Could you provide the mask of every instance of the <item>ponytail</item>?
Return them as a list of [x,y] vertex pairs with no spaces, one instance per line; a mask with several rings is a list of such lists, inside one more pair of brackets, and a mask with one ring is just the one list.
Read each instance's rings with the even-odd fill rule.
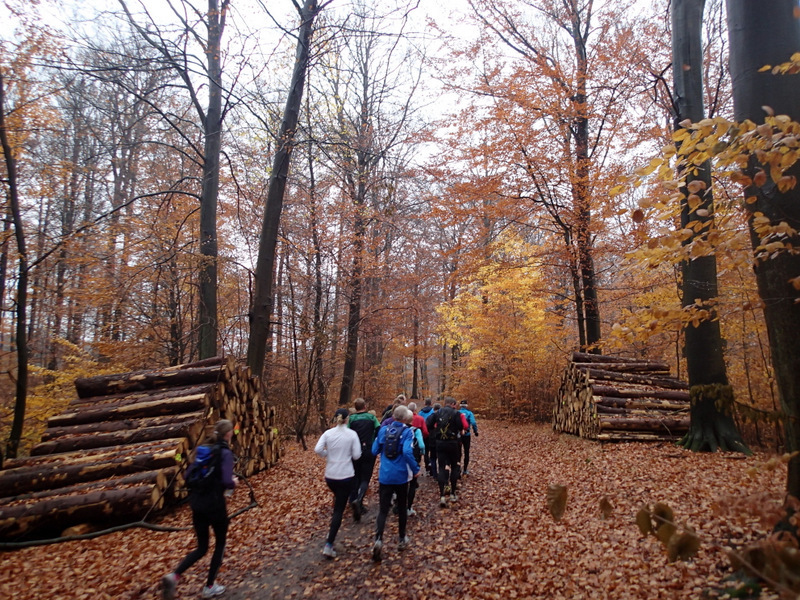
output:
[[221,419],[215,424],[214,431],[211,437],[212,443],[218,443],[222,442],[225,436],[234,428],[232,422],[226,419]]

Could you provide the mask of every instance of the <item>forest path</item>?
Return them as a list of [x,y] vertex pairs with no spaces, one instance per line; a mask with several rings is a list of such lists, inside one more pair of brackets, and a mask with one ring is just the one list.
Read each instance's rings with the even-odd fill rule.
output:
[[[226,553],[218,581],[227,587],[223,600],[271,599],[360,600],[539,598],[555,599],[712,598],[730,569],[723,547],[741,545],[770,531],[770,523],[759,518],[782,504],[786,477],[785,466],[767,470],[763,454],[748,458],[730,454],[694,454],[670,444],[627,443],[602,445],[566,435],[555,435],[547,425],[512,425],[479,419],[480,437],[473,441],[470,476],[464,479],[458,502],[444,509],[438,508],[438,488],[431,478],[423,474],[415,506],[419,516],[409,518],[410,545],[404,553],[397,550],[397,517],[388,516],[382,563],[370,560],[376,512],[377,466],[367,501],[370,510],[358,525],[348,510],[336,541],[337,558],[329,561],[321,555],[332,509],[332,496],[323,480],[324,460],[290,442],[278,466],[250,479],[260,505],[232,520]],[[20,600],[46,599],[160,599],[160,580],[196,543],[189,528],[179,533],[132,529],[93,539],[32,548],[0,554],[0,596]],[[694,527],[701,539],[701,549],[693,561],[669,563],[662,544],[652,536],[643,539],[633,520],[641,505],[664,501],[674,509],[676,520]],[[179,582],[177,599],[198,598],[207,570],[210,553]],[[554,522],[546,506],[547,486],[555,483],[567,485],[569,498],[563,519]],[[161,520],[164,525],[188,527],[191,513],[186,505]],[[245,489],[237,489],[228,507],[232,512],[250,503]],[[604,496],[613,504],[613,513],[604,520],[599,507]],[[774,593],[762,592],[761,599],[778,598]]]
[[[377,506],[377,466],[368,499],[369,513],[356,525],[348,509],[336,541],[337,559],[327,560],[321,554],[330,518],[332,496],[322,480],[323,461],[310,452],[290,451],[272,476],[281,479],[271,493],[286,509],[271,518],[264,532],[268,546],[262,550],[263,564],[245,574],[239,569],[236,586],[225,596],[232,600],[294,598],[334,599],[511,598],[698,598],[706,590],[717,588],[728,564],[723,554],[706,546],[696,560],[685,563],[668,563],[663,547],[655,538],[642,539],[633,519],[641,505],[664,501],[674,507],[677,518],[707,532],[735,538],[746,533],[736,524],[717,521],[729,485],[738,499],[743,498],[735,481],[749,480],[743,473],[752,463],[730,455],[695,455],[668,444],[634,444],[602,445],[570,436],[557,436],[545,426],[481,422],[481,436],[473,440],[470,475],[462,480],[458,503],[439,509],[437,482],[422,474],[415,507],[419,515],[409,518],[408,533],[412,542],[404,553],[397,550],[397,517],[388,516],[382,563],[370,560]],[[562,521],[554,522],[546,506],[546,488],[553,483],[568,485],[568,509]],[[602,518],[599,501],[605,496],[615,508],[608,520]],[[778,503],[783,479],[765,475],[770,480]],[[759,497],[771,493],[756,483],[751,493]],[[234,538],[231,555],[238,551]]]

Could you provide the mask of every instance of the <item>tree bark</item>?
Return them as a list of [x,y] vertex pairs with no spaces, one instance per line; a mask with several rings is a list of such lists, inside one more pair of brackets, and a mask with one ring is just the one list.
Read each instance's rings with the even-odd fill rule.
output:
[[101,455],[93,462],[88,461],[63,463],[44,462],[25,467],[10,468],[0,471],[0,487],[5,495],[13,495],[66,486],[138,472],[173,467],[176,463],[176,457],[186,443],[181,439],[174,439],[167,448],[165,443],[160,450],[147,449],[138,453],[135,447],[127,447],[127,451],[116,450],[110,457]]
[[127,430],[111,432],[66,436],[37,444],[31,451],[31,456],[38,456],[87,449],[138,443],[183,437],[188,438],[193,447],[203,433],[204,425],[202,419],[195,419],[191,421],[185,420],[180,422],[154,426],[133,428]]
[[199,288],[199,329],[198,350],[200,359],[216,356],[218,331],[217,298],[218,246],[216,223],[219,187],[219,172],[222,136],[222,84],[221,41],[225,24],[225,14],[230,0],[223,0],[220,6],[219,0],[208,0],[207,26],[208,36],[206,52],[208,73],[208,108],[203,118],[204,144],[203,177],[200,204],[200,252],[201,258]]
[[50,535],[58,535],[59,531],[48,531],[52,528],[59,528],[65,514],[74,522],[101,522],[119,519],[137,512],[143,513],[158,499],[159,489],[153,485],[140,485],[128,488],[92,492],[85,494],[50,498],[34,504],[24,504],[0,507],[0,538],[8,539],[12,537],[31,534],[37,531],[47,530]]
[[139,372],[119,375],[99,376],[88,378],[78,378],[75,382],[75,387],[79,397],[81,398],[156,389],[161,387],[189,385],[197,385],[207,383],[214,383],[224,379],[223,367],[213,366],[174,370],[163,370],[148,372]]
[[[16,307],[16,334],[17,366],[14,414],[5,453],[5,457],[16,458],[22,435],[26,409],[28,381],[28,363],[29,355],[27,329],[28,275],[27,251],[20,206],[17,182],[17,168],[15,154],[10,144],[5,119],[5,83],[1,72],[0,75],[0,141],[6,166],[6,173],[8,189],[8,201],[13,220],[18,256],[18,277]],[[2,463],[2,456],[0,456],[0,466]]]
[[[756,256],[755,269],[758,290],[763,303],[773,367],[783,413],[787,452],[800,451],[800,316],[800,293],[789,281],[800,273],[800,255],[786,250],[768,258],[760,255],[758,248],[763,242],[753,226],[753,217],[758,214],[765,215],[773,226],[785,221],[796,233],[800,228],[800,188],[796,187],[784,193],[778,190],[767,169],[768,181],[762,186],[750,186],[745,192],[747,197],[754,197],[756,202],[746,204],[750,217],[751,238]],[[737,120],[750,119],[757,124],[765,122],[763,106],[770,106],[776,115],[786,114],[794,121],[800,120],[800,82],[795,75],[774,75],[769,71],[759,72],[764,65],[775,65],[787,61],[800,45],[800,21],[795,17],[796,3],[792,0],[772,0],[763,4],[745,0],[727,0],[730,59],[735,116]],[[790,495],[800,498],[800,455],[790,459],[788,467],[787,490]],[[800,247],[800,236],[794,235],[781,240],[795,248]],[[787,174],[800,178],[800,165],[795,164]],[[757,166],[753,160],[749,174],[753,175]]]
[[[721,398],[732,398],[732,393],[723,390],[729,387],[723,351],[723,343],[716,307],[718,293],[716,255],[709,255],[687,258],[681,263],[682,275],[682,305],[685,310],[708,310],[708,316],[697,323],[691,321],[684,327],[685,352],[692,405],[692,426],[679,444],[694,451],[715,451],[719,447],[750,453],[737,431],[731,413],[733,405],[723,406],[715,402]],[[704,118],[702,24],[705,0],[673,0],[671,7],[675,121],[677,129],[685,119],[698,123]],[[706,161],[693,173],[687,173],[686,186],[698,185],[702,187],[694,193],[688,186],[682,189],[681,227],[694,232],[683,244],[688,245],[705,238],[714,227],[713,202],[710,161]],[[718,386],[721,394],[701,393],[710,385]]]
[[310,53],[310,44],[313,31],[313,22],[319,11],[317,0],[306,0],[299,10],[301,21],[296,50],[295,63],[278,138],[278,144],[273,161],[261,231],[255,277],[255,285],[250,316],[250,335],[248,343],[247,362],[254,376],[261,377],[264,367],[272,306],[272,288],[278,232],[284,197],[301,105]]

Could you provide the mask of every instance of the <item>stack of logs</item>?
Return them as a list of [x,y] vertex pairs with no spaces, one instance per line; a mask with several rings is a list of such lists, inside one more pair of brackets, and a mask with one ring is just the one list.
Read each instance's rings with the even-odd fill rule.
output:
[[250,376],[249,369],[231,359],[216,358],[164,369],[78,379],[75,383],[77,394],[65,412],[50,418],[41,442],[32,449],[30,457],[8,460],[0,472],[0,539],[5,541],[62,535],[64,529],[89,523],[95,528],[107,524],[136,521],[170,506],[186,495],[183,476],[192,450],[213,430],[214,422],[225,417],[239,426],[231,447],[239,459],[234,470],[247,477],[276,463],[280,455],[274,408],[266,405],[257,380]]
[[690,420],[690,404],[687,384],[671,376],[668,364],[627,358],[573,352],[570,364],[565,371],[555,403],[553,425],[555,431],[569,433],[600,441],[674,441],[688,431]]

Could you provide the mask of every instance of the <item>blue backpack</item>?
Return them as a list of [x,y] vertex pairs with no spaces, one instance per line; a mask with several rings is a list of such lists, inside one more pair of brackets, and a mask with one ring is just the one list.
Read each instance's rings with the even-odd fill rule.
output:
[[402,452],[402,436],[406,426],[403,424],[396,421],[388,425],[386,435],[384,442],[384,454],[388,459],[392,460],[398,457]]
[[202,493],[210,491],[217,485],[221,483],[221,448],[220,444],[214,444],[213,446],[207,445],[198,446],[196,453],[195,459],[187,471],[185,480],[186,486],[191,492],[198,492]]

